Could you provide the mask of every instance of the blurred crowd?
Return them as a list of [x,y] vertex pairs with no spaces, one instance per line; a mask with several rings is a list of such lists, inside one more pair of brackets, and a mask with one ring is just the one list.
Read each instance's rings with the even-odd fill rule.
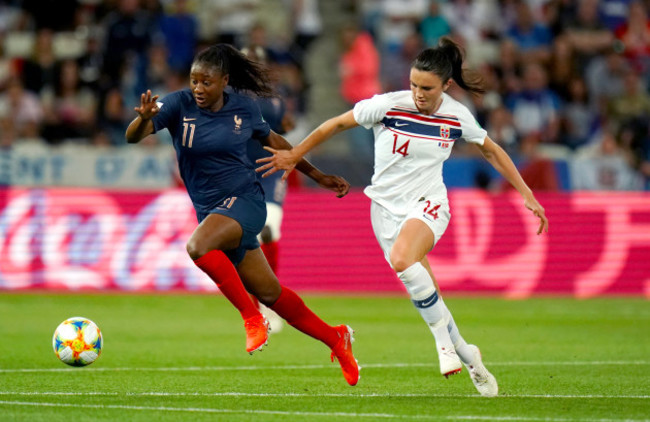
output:
[[[531,164],[521,171],[541,189],[557,189],[557,182],[548,171],[550,160],[570,160],[574,187],[584,189],[644,189],[650,177],[650,1],[630,0],[63,0],[61,0],[0,0],[0,145],[5,148],[30,139],[53,144],[69,141],[106,145],[124,145],[124,130],[132,118],[141,92],[148,89],[159,95],[185,87],[193,54],[213,42],[228,42],[240,48],[263,48],[279,94],[287,101],[288,110],[299,118],[310,111],[309,87],[318,80],[304,69],[315,41],[325,37],[337,37],[340,97],[349,105],[380,92],[409,89],[409,65],[420,49],[436,45],[441,36],[449,36],[465,48],[467,66],[478,70],[487,84],[487,94],[476,98],[453,86],[449,93],[469,107],[492,138],[517,159]],[[353,152],[363,159],[371,159],[371,132],[361,130],[352,134]],[[323,7],[324,1],[347,19],[334,31],[324,31]],[[454,154],[471,156],[473,152],[460,144]],[[162,136],[149,138],[152,143],[170,142]]]

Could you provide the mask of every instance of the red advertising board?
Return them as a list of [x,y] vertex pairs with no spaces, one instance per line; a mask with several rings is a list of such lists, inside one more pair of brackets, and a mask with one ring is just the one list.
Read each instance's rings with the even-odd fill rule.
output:
[[[538,198],[545,207],[550,221],[549,234],[536,235],[537,223],[516,193],[493,194],[476,190],[452,190],[449,195],[452,215],[450,227],[428,258],[443,292],[482,293],[518,298],[541,294],[557,294],[587,297],[611,294],[650,296],[650,195],[646,193],[539,193]],[[0,191],[0,290],[42,289],[156,291],[176,290],[212,291],[217,289],[193,264],[185,252],[185,244],[196,224],[195,215],[185,192],[181,190],[137,192],[75,189],[6,189]],[[301,291],[342,292],[402,292],[403,288],[385,260],[374,238],[369,219],[369,200],[358,190],[339,200],[326,191],[304,189],[288,194],[280,244],[279,276],[282,283]]]

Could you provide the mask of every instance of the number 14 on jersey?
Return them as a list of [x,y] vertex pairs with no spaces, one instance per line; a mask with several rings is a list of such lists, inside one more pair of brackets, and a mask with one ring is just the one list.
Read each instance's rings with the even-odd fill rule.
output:
[[407,139],[406,142],[399,144],[398,142],[398,138],[399,138],[398,134],[394,134],[394,139],[392,153],[395,154],[400,154],[405,157],[408,155],[408,149],[410,141],[410,139]]

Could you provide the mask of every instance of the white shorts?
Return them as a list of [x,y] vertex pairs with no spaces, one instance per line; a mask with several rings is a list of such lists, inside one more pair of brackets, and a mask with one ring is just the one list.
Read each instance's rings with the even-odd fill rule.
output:
[[434,235],[434,247],[447,229],[451,216],[447,199],[442,200],[432,201],[426,198],[422,198],[412,205],[405,215],[398,216],[391,213],[384,207],[372,200],[371,209],[371,221],[374,233],[383,252],[386,260],[390,263],[390,253],[404,223],[408,220],[413,219],[417,219],[425,223]]

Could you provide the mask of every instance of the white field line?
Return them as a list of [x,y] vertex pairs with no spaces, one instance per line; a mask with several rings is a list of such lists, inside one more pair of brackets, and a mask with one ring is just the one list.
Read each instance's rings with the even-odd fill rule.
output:
[[577,421],[582,422],[647,422],[648,420],[625,419],[577,418],[545,418],[510,416],[464,415],[443,416],[439,415],[413,415],[378,413],[321,412],[278,411],[272,410],[231,409],[215,408],[184,408],[160,406],[100,405],[72,403],[55,403],[8,401],[0,401],[0,405],[15,406],[54,407],[71,407],[77,409],[109,409],[166,412],[189,413],[236,414],[293,416],[324,417],[328,418],[337,417],[371,418],[375,419],[382,418],[389,418],[431,420],[476,420],[499,421],[522,421],[563,422]]
[[[260,393],[238,392],[206,392],[202,393],[196,392],[129,392],[125,393],[109,392],[67,392],[45,391],[0,391],[0,396],[83,396],[132,397],[242,397],[246,398],[257,397],[311,398],[433,398],[476,398],[484,400],[479,394],[437,394],[415,393],[402,394],[384,393],[362,393],[358,394],[326,393]],[[617,395],[587,394],[563,395],[541,394],[502,394],[497,398],[526,398],[559,399],[650,399],[650,395]]]
[[[36,373],[59,372],[82,373],[88,371],[111,372],[116,371],[149,371],[153,372],[208,371],[246,371],[269,370],[302,370],[339,368],[332,365],[276,365],[272,366],[256,365],[249,366],[207,366],[199,367],[195,366],[181,367],[101,367],[93,366],[86,368],[18,368],[0,369],[0,373]],[[635,360],[637,361],[526,361],[500,362],[487,362],[486,366],[605,366],[650,365],[650,361]],[[426,367],[436,367],[438,363],[395,363],[361,364],[362,368],[393,368]]]

